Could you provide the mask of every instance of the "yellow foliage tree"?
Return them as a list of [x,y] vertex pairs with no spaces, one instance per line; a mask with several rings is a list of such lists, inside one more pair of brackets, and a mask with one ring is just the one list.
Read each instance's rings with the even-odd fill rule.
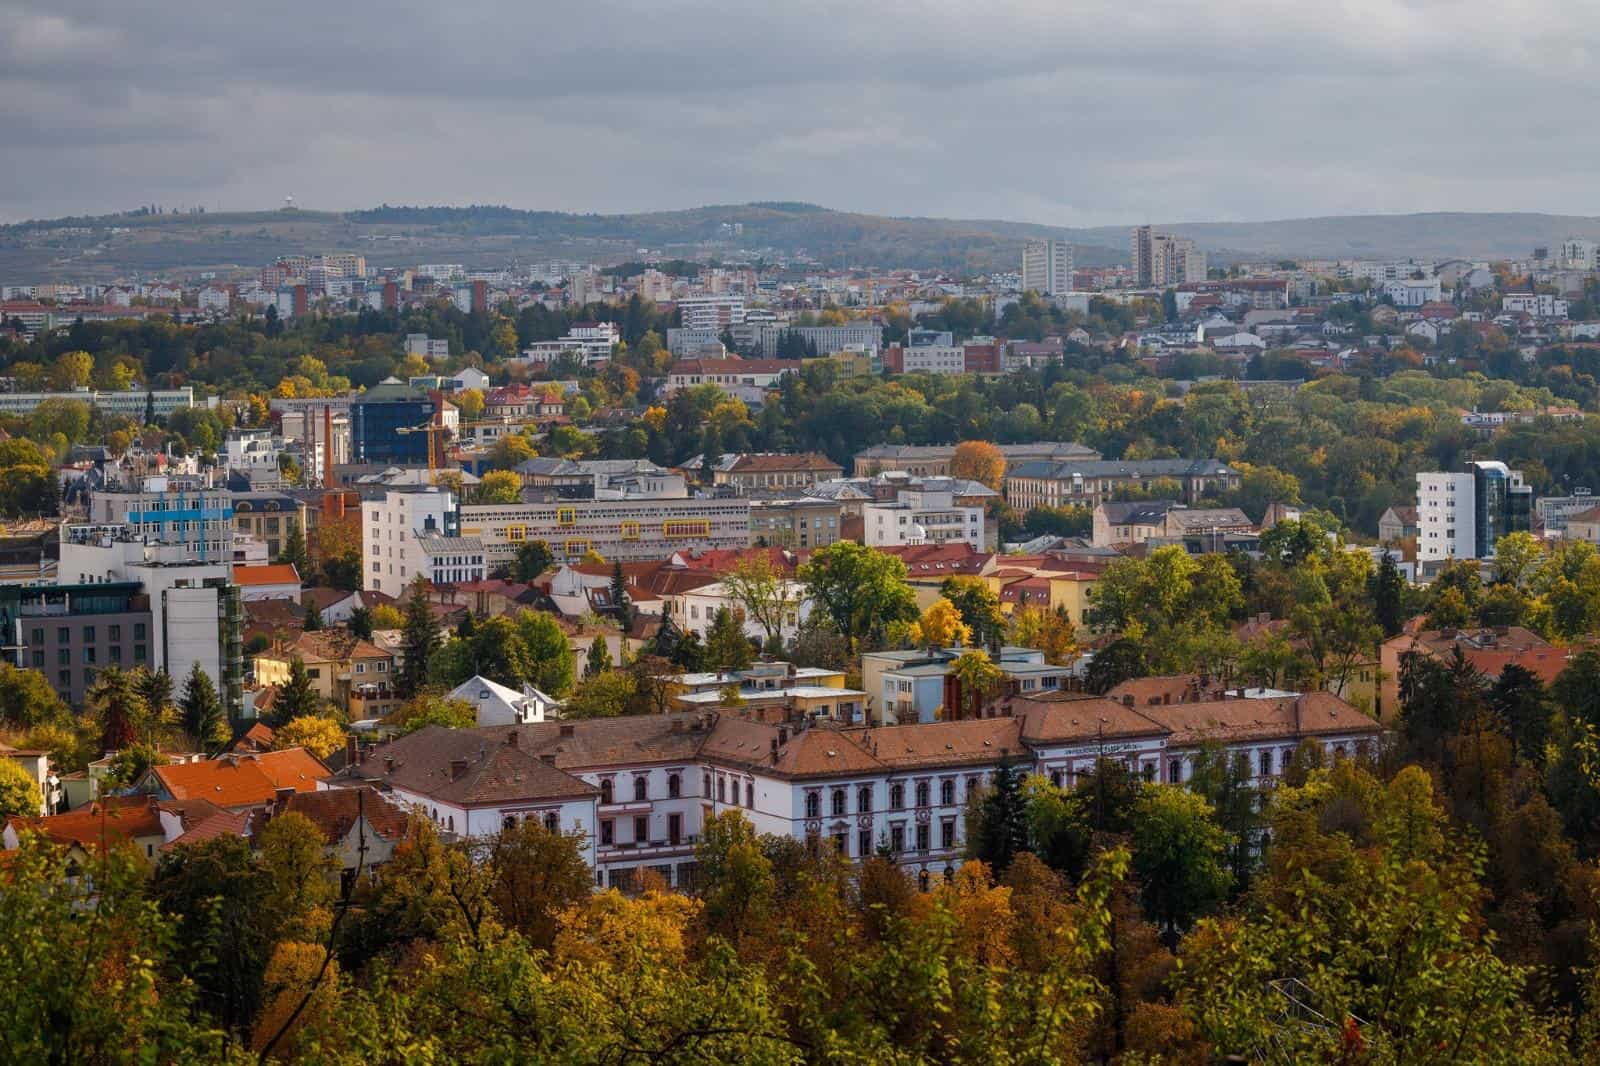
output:
[[1006,468],[1004,455],[997,446],[986,441],[964,441],[956,447],[950,463],[950,474],[955,477],[977,480],[993,490],[1000,491]]
[[318,758],[323,758],[340,748],[346,742],[343,728],[333,719],[317,715],[303,715],[293,719],[277,730],[274,737],[274,748],[279,750],[297,747],[303,747]]
[[467,389],[453,395],[452,399],[459,409],[462,418],[468,420],[474,420],[480,417],[485,407],[483,392],[476,389]]
[[908,629],[911,642],[932,647],[946,647],[969,643],[971,639],[971,628],[965,624],[959,611],[949,600],[941,597],[928,607],[917,621]]

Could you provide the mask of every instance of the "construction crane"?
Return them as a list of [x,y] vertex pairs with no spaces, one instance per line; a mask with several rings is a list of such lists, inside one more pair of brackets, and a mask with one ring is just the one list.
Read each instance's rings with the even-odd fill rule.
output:
[[443,423],[441,413],[436,412],[425,425],[413,427],[400,427],[395,431],[400,434],[422,433],[427,435],[427,462],[430,475],[430,482],[436,482],[438,472],[448,467],[446,449],[450,431]]

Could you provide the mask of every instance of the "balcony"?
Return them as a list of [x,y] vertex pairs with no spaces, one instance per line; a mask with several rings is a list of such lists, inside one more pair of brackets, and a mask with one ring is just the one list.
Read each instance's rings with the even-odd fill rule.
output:
[[597,846],[597,858],[599,862],[640,860],[654,858],[679,857],[693,854],[699,836],[691,834],[682,837],[679,843],[674,844],[664,841],[653,841],[648,844],[640,845],[632,843],[617,843]]

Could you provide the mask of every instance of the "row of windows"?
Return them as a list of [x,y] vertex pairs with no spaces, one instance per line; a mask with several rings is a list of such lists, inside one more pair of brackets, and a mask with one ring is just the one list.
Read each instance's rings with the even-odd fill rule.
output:
[[[834,788],[830,796],[830,815],[837,817],[848,814],[848,788]],[[860,814],[872,813],[874,786],[864,785],[856,788],[856,812]],[[954,806],[957,801],[956,780],[946,778],[939,783],[939,805]],[[905,810],[905,784],[897,782],[889,787],[889,811]],[[929,807],[931,803],[931,784],[925,780],[914,785],[914,805],[919,808]],[[805,799],[806,818],[821,817],[821,792],[807,792]],[[968,779],[969,797],[980,785],[980,778],[974,777]]]
[[[97,627],[92,625],[82,626],[81,637],[83,644],[93,644],[97,640]],[[123,627],[119,623],[107,626],[107,639],[112,642],[120,642],[123,638]],[[36,646],[45,644],[45,630],[41,627],[33,627],[30,632],[30,642]],[[61,644],[69,643],[71,639],[71,627],[59,626],[56,630],[56,643]],[[133,623],[133,640],[140,641],[147,639],[147,627],[145,623]]]
[[[888,835],[882,842],[890,853],[897,856],[907,851],[908,840],[905,825],[896,824],[889,827]],[[939,826],[939,848],[945,850],[953,849],[958,845],[957,822],[955,818],[943,818]],[[932,845],[932,827],[924,822],[912,827],[910,842],[915,852],[928,852]],[[856,857],[864,860],[878,851],[871,829],[857,831]],[[841,855],[849,855],[848,833],[844,832],[835,832],[830,839]]]
[[[648,794],[648,778],[642,775],[634,777],[633,790],[633,802],[645,802],[650,798]],[[667,775],[667,798],[681,798],[681,774],[674,772]],[[613,780],[608,777],[600,781],[601,804],[609,804],[615,802]],[[707,792],[709,796],[709,774]]]

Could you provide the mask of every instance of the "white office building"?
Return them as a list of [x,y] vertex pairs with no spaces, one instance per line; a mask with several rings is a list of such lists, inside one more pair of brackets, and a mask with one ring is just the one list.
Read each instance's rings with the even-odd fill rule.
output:
[[1025,243],[1022,259],[1021,282],[1023,291],[1032,291],[1044,296],[1062,295],[1072,290],[1073,256],[1071,245],[1064,241],[1054,240],[1038,240]]
[[902,489],[894,502],[869,502],[862,505],[863,542],[870,547],[893,547],[964,542],[979,551],[987,550],[983,507],[957,505],[951,491]]
[[713,330],[719,333],[733,325],[742,324],[745,320],[745,307],[743,296],[717,295],[701,295],[680,297],[675,303],[680,313],[683,328],[691,330]]

